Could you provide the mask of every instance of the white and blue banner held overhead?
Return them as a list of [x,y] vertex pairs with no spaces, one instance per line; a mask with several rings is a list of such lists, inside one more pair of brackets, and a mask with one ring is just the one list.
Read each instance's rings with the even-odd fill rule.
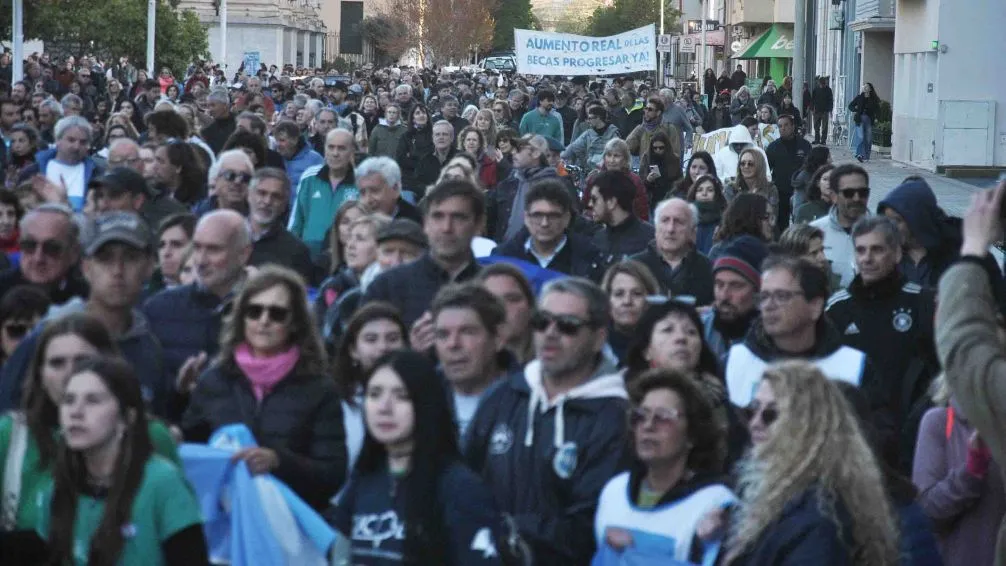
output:
[[642,71],[653,71],[657,69],[656,56],[655,25],[651,24],[624,33],[605,37],[594,37],[562,33],[514,29],[517,73],[536,75],[601,75],[620,74]]

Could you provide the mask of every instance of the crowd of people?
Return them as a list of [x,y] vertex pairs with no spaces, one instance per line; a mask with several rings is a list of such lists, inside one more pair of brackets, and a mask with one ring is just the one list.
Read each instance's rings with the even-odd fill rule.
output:
[[[348,564],[423,564],[992,565],[1006,550],[994,546],[1006,508],[1002,471],[1003,438],[1006,283],[988,248],[1001,235],[999,212],[1006,186],[980,195],[964,220],[946,215],[924,178],[909,177],[870,210],[870,174],[857,163],[832,164],[826,141],[830,96],[801,117],[791,103],[792,83],[767,81],[757,104],[733,78],[706,108],[700,94],[625,77],[604,81],[406,68],[363,68],[344,81],[266,67],[227,79],[206,63],[148,78],[125,59],[107,67],[91,57],[54,62],[45,53],[28,59],[25,78],[0,86],[4,187],[0,192],[0,451],[3,491],[0,554],[3,564],[209,564],[206,519],[178,449],[181,443],[208,443],[223,426],[245,424],[256,443],[232,454],[238,465],[280,481],[343,536]],[[714,154],[689,150],[695,129],[732,128],[727,146]],[[759,147],[746,119],[777,126],[779,139]],[[711,69],[704,90],[722,90]],[[806,141],[812,113],[816,145]]]

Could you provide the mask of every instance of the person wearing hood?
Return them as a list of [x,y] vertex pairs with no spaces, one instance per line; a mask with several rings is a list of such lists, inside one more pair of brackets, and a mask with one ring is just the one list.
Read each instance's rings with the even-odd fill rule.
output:
[[887,380],[882,386],[883,391],[893,392],[892,408],[897,430],[911,432],[899,445],[898,462],[900,471],[906,473],[910,470],[916,430],[923,406],[928,404],[926,391],[939,370],[934,344],[935,293],[905,279],[897,268],[901,253],[901,237],[894,222],[882,216],[861,218],[852,228],[857,274],[848,288],[837,291],[826,304],[826,314],[840,334],[842,343],[865,353],[869,359],[874,360],[880,376]]
[[588,237],[568,229],[573,218],[573,201],[565,183],[557,177],[535,182],[526,195],[523,217],[525,230],[521,230],[494,250],[493,255],[516,258],[547,269],[568,275],[583,277],[596,281],[603,275],[603,261],[601,253]]
[[524,203],[531,183],[543,179],[558,177],[557,170],[547,165],[548,143],[544,137],[536,134],[528,134],[514,141],[513,166],[511,174],[497,185],[496,189],[487,194],[487,226],[486,235],[497,242],[503,242],[512,238],[524,228]]
[[305,137],[301,135],[299,126],[294,121],[283,121],[272,128],[277,150],[283,158],[285,167],[291,186],[297,187],[305,171],[314,166],[321,166],[324,162],[324,158],[317,152],[312,147],[307,141]]
[[[728,144],[716,151],[713,155],[715,170],[719,173],[721,181],[725,183],[737,173],[740,155],[745,149],[753,148],[762,154],[766,164],[769,162],[764,150],[756,146],[749,130],[742,123],[732,127],[728,139]],[[771,167],[767,167],[767,174],[772,175]]]
[[785,256],[770,256],[762,264],[761,290],[755,298],[762,315],[753,324],[744,341],[731,347],[727,356],[725,377],[730,400],[736,406],[747,407],[753,400],[765,370],[772,363],[786,359],[800,359],[812,363],[830,379],[848,382],[862,389],[873,404],[871,408],[876,412],[887,409],[889,394],[878,387],[872,364],[864,352],[842,344],[841,336],[825,315],[824,309],[828,296],[828,276],[817,266],[804,259]]
[[384,116],[374,128],[369,139],[369,156],[385,156],[395,158],[399,142],[406,130],[406,126],[401,121],[401,110],[397,104],[390,104],[384,111]]
[[586,171],[598,168],[602,165],[607,142],[619,136],[619,130],[615,125],[610,123],[608,111],[602,105],[590,106],[586,113],[590,127],[571,143],[566,148],[561,154],[561,158],[568,163],[576,164]]
[[741,86],[732,100],[730,106],[730,114],[734,125],[739,125],[742,120],[746,117],[754,115],[756,107],[754,100],[751,95],[746,86]]
[[726,448],[726,432],[715,411],[707,391],[693,378],[675,370],[657,369],[641,375],[631,391],[632,409],[629,415],[634,458],[631,468],[608,481],[601,493],[594,523],[595,538],[598,548],[593,564],[603,566],[627,563],[633,553],[652,564],[662,559],[676,563],[711,563],[717,556],[720,545],[713,540],[701,540],[699,525],[706,512],[735,502],[736,498],[721,476]]
[[928,287],[935,287],[948,267],[958,259],[962,240],[960,219],[950,217],[938,206],[935,194],[926,182],[920,178],[909,178],[889,193],[878,205],[876,214],[886,216],[897,224],[902,236],[902,253],[898,268],[907,280]]
[[532,322],[536,356],[521,372],[514,373],[483,401],[470,427],[465,459],[471,468],[481,475],[492,491],[500,511],[512,515],[518,531],[530,547],[536,564],[589,565],[594,552],[593,525],[600,492],[609,479],[628,467],[626,414],[630,406],[622,377],[603,354],[610,314],[608,297],[597,285],[580,277],[552,280],[543,287]]
[[832,271],[841,278],[841,287],[848,287],[855,275],[855,260],[854,249],[850,232],[853,226],[860,218],[870,215],[867,205],[870,196],[869,175],[862,167],[852,164],[844,164],[832,169],[828,187],[835,196],[835,203],[831,208],[828,215],[811,222],[811,226],[821,229],[825,233],[824,246],[824,253],[831,265]]

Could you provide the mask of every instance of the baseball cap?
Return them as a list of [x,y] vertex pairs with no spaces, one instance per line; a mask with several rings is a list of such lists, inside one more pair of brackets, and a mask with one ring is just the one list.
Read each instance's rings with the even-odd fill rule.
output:
[[427,241],[421,226],[416,222],[409,219],[400,218],[394,220],[379,231],[376,240],[378,244],[392,240],[400,240],[412,243],[423,248],[427,248]]
[[526,134],[513,142],[516,151],[518,151],[524,147],[529,145],[537,149],[541,154],[547,154],[549,147],[549,145],[545,137],[537,134]]
[[121,242],[141,250],[148,251],[152,248],[152,234],[148,225],[139,215],[129,212],[113,211],[100,214],[92,220],[85,223],[82,233],[85,255],[92,256],[105,244],[113,242]]
[[345,92],[348,92],[348,86],[346,82],[340,80],[331,85],[331,89],[332,88],[336,90],[341,90]]
[[150,192],[150,188],[143,176],[136,171],[128,167],[115,167],[99,177],[92,179],[88,187],[98,187],[114,194],[129,193],[136,195],[141,194],[148,195]]
[[361,85],[357,84],[353,84],[348,87],[348,92],[353,93],[358,95],[362,95],[363,93],[363,89]]

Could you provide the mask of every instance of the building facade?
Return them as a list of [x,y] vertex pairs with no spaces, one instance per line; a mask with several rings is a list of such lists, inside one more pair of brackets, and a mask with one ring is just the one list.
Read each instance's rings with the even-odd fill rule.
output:
[[212,0],[181,0],[179,8],[194,10],[208,30],[209,49],[213,59],[218,62],[223,58],[229,75],[235,74],[249,55],[253,61],[255,54],[260,62],[281,67],[288,64],[298,67],[316,68],[321,67],[326,59],[325,45],[326,27],[320,15],[321,6],[331,0],[227,0],[226,50],[222,40],[221,15]]

